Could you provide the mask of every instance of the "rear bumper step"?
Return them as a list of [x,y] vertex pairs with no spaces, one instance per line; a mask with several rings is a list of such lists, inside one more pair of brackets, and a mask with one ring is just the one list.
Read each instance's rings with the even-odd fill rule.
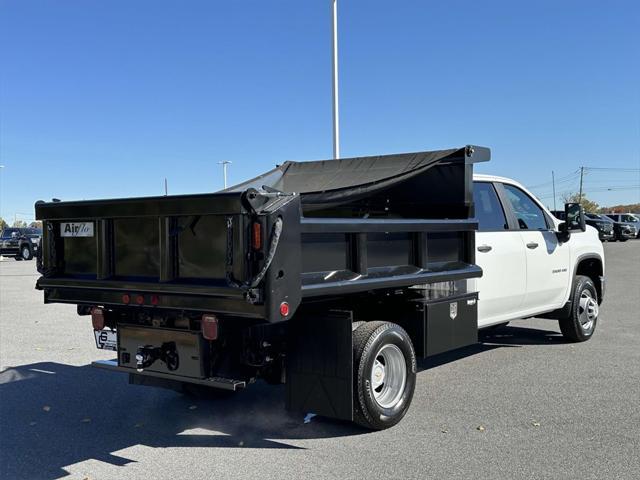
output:
[[184,377],[158,372],[146,370],[141,372],[131,368],[123,367],[119,367],[116,360],[101,360],[90,363],[94,367],[119,372],[152,377],[200,385],[226,390],[235,391],[241,389],[246,388],[247,382],[243,380],[237,380],[219,377],[201,378]]

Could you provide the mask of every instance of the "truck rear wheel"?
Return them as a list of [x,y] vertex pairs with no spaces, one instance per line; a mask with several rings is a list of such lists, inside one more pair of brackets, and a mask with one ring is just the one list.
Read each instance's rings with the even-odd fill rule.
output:
[[559,325],[564,338],[573,342],[582,342],[590,339],[595,330],[599,313],[599,309],[597,291],[592,281],[589,277],[578,275],[574,282],[572,297],[572,306],[569,316],[559,319]]
[[416,374],[416,360],[414,350],[409,336],[400,326],[387,322],[374,321],[363,324],[353,331],[354,371],[354,421],[360,425],[370,429],[381,430],[394,426],[404,417],[410,405],[415,388]]

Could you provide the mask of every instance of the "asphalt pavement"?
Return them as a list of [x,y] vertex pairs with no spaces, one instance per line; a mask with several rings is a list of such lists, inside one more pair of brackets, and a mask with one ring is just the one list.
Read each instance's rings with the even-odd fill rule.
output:
[[298,479],[335,478],[406,479],[445,478],[538,479],[631,479],[640,477],[640,240],[605,245],[607,268],[607,292],[594,338],[583,344],[565,344],[555,321],[540,319],[519,320],[491,334],[483,334],[480,344],[421,362],[413,405],[400,425],[382,432],[370,432],[346,423],[314,416],[307,424],[302,417],[284,411],[284,388],[258,383],[237,394],[220,398],[194,398],[161,389],[128,385],[126,375],[91,368],[92,360],[112,358],[112,354],[95,349],[90,318],[77,316],[74,306],[42,304],[42,293],[33,289],[37,275],[34,261],[20,262],[5,258],[0,263],[0,479],[159,479],[205,478]]

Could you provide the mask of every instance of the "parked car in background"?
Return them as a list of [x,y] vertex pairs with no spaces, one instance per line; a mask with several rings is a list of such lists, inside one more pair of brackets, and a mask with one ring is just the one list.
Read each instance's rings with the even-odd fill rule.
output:
[[[636,237],[638,233],[634,224],[626,222],[619,222],[607,215],[592,213],[587,213],[585,216],[586,223],[592,226],[598,230],[599,237],[601,241],[619,241],[623,242]],[[564,211],[553,210],[551,213],[560,220],[564,220]],[[613,236],[609,233],[613,228]],[[640,222],[636,225],[640,226]]]
[[[599,239],[602,241],[614,241],[615,239],[614,222],[610,219],[601,215],[593,213],[585,213],[585,220],[587,224],[595,228],[598,232]],[[551,213],[560,220],[565,220],[565,215],[564,211],[551,210]]]
[[614,231],[614,225],[611,221],[603,219],[600,215],[593,213],[586,213],[586,223],[592,226],[598,230],[598,234],[601,241],[608,241],[613,240],[615,236]]
[[630,214],[638,220],[638,225],[637,223],[638,228],[638,232],[636,238],[640,238],[640,214]]
[[0,255],[5,256],[12,256],[17,260],[31,260],[37,252],[39,248],[42,235],[42,229],[27,227],[29,228],[6,227],[0,234]]
[[610,218],[616,222],[630,226],[635,233],[633,236],[637,238],[640,237],[640,219],[636,216],[632,214],[606,214],[606,216]]
[[619,241],[623,242],[635,237],[635,233],[633,227],[625,223],[617,222],[606,215],[602,214],[596,214],[601,220],[610,222],[613,224],[614,232],[614,237],[611,241]]

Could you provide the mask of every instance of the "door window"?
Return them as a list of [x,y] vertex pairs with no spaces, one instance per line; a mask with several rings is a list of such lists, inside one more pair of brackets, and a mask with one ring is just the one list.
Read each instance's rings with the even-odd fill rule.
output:
[[473,193],[475,209],[475,217],[479,224],[479,231],[493,231],[504,230],[508,228],[505,215],[497,195],[494,186],[490,183],[482,182],[474,183]]
[[519,226],[520,230],[547,230],[548,227],[543,210],[524,192],[518,188],[512,185],[504,184],[507,197],[511,205]]

